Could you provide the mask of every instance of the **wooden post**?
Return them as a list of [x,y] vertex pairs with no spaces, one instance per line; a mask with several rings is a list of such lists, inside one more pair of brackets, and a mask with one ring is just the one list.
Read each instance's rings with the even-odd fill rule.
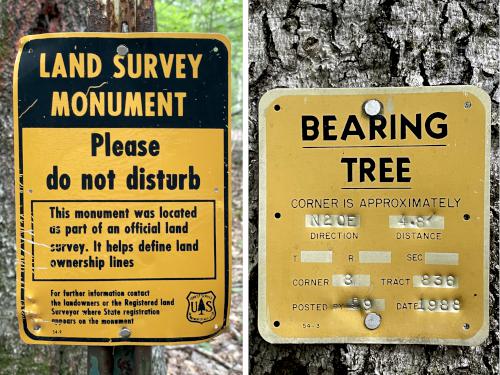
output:
[[115,8],[116,1],[110,0],[90,0],[88,4],[87,31],[102,32],[149,32],[156,31],[156,20],[154,8],[154,0],[120,0],[118,4],[118,8]]
[[109,375],[113,374],[113,347],[97,346],[89,346],[87,353],[87,375]]
[[[113,0],[89,0],[88,5],[87,31],[102,32],[118,32],[155,31],[156,27],[154,7],[154,0],[121,0],[117,2]],[[151,375],[151,365],[152,351],[150,346],[119,346],[115,347],[97,346],[89,346],[87,356],[87,375],[109,375],[120,374]]]

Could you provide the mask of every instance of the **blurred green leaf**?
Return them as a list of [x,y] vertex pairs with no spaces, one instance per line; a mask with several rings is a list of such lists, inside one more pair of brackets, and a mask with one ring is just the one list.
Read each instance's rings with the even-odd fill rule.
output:
[[204,342],[197,345],[204,350],[208,352],[213,353],[213,349],[210,343],[208,342]]

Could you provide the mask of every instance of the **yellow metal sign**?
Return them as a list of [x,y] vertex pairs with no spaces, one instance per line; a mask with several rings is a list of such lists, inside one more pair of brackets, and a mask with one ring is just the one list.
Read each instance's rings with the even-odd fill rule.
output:
[[464,345],[477,345],[488,336],[489,175],[490,100],[486,92],[471,86],[448,86],[427,88],[405,88],[272,90],[261,99],[259,111],[260,163],[259,168],[260,198],[259,239],[259,331],[266,340],[273,343],[418,343]]
[[153,345],[204,341],[220,333],[228,324],[230,296],[230,113],[230,86],[229,43],[225,37],[213,34],[112,33],[66,33],[32,36],[21,39],[14,75],[14,107],[17,239],[17,302],[21,337],[28,343],[81,345]]

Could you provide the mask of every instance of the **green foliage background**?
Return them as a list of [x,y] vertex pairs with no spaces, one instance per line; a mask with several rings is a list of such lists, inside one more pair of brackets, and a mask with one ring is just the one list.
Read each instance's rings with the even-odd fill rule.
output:
[[241,129],[242,119],[242,60],[243,26],[243,11],[242,0],[155,0],[155,7],[157,18],[157,30],[163,32],[214,32],[226,35],[231,40],[232,54],[232,102],[233,128]]

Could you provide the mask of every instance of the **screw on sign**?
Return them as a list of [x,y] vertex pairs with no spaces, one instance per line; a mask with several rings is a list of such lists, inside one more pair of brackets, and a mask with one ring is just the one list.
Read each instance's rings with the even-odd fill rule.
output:
[[380,326],[381,322],[381,316],[376,313],[368,313],[365,318],[365,321],[364,321],[366,328],[370,329],[368,330],[373,330],[378,328]]

